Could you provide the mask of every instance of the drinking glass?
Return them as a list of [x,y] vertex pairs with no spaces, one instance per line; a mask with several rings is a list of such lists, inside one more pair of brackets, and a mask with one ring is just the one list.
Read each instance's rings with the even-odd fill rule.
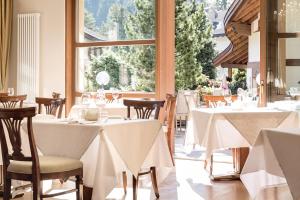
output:
[[114,100],[114,102],[118,102],[119,92],[116,88],[113,88],[112,91],[112,96]]
[[13,96],[14,94],[14,88],[8,88],[7,93],[8,91],[8,96]]
[[86,105],[90,103],[90,100],[91,96],[88,92],[84,92],[83,94],[82,92],[81,100],[81,104]]

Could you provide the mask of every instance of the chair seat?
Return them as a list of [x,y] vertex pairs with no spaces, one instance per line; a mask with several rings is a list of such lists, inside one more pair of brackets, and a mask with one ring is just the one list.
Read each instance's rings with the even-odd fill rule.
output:
[[[69,171],[79,169],[83,167],[83,165],[81,161],[74,159],[62,157],[46,156],[41,156],[39,157],[40,167],[40,173],[43,174],[61,172]],[[22,161],[11,161],[11,162],[8,167],[7,171],[16,173],[27,174],[32,174],[32,162]]]

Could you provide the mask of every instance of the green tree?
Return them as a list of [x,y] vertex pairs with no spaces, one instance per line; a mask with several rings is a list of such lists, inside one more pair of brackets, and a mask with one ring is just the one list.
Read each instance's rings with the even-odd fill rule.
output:
[[176,0],[176,38],[175,42],[176,48],[176,89],[195,89],[205,78],[205,74],[213,79],[215,75],[214,68],[212,65],[212,60],[215,54],[214,51],[214,45],[212,41],[211,25],[210,25],[204,10],[204,6],[202,3],[198,3],[194,0],[190,1],[184,0]]
[[[132,74],[135,79],[136,90],[142,90],[152,92],[155,90],[155,47],[150,45],[145,45],[143,46],[132,46],[124,47],[122,51],[126,53],[127,61],[130,66]],[[135,13],[130,14],[125,24],[125,31],[127,39],[150,39],[155,37],[155,1],[151,0],[134,0],[134,2],[136,9]]]
[[96,31],[97,29],[96,21],[92,13],[85,9],[84,12],[84,27],[85,27],[91,30]]
[[110,78],[109,84],[104,87],[104,89],[108,89],[112,87],[117,88],[119,88],[119,78],[120,74],[119,70],[121,65],[116,56],[111,52],[102,55],[98,57],[92,57],[90,71],[85,74],[86,78],[87,82],[88,80],[87,88],[85,88],[89,91],[96,91],[99,89],[99,85],[96,81],[96,77],[99,72],[101,71],[105,71],[109,74]]
[[232,94],[237,94],[237,89],[240,88],[244,89],[245,91],[247,88],[247,79],[246,70],[244,69],[236,69],[238,70],[234,70],[233,75],[233,79],[231,85],[230,83],[230,87]]

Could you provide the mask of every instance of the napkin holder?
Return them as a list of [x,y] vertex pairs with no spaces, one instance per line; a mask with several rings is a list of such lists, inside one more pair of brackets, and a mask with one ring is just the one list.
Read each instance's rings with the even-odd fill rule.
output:
[[85,112],[84,119],[88,121],[97,121],[99,116],[99,109],[97,108],[87,108]]

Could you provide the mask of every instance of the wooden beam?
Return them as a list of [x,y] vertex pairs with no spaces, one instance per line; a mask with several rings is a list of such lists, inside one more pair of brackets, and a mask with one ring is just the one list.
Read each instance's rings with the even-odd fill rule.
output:
[[267,105],[267,91],[266,93],[267,86],[266,82],[267,72],[267,47],[268,25],[268,11],[269,13],[268,6],[269,0],[261,0],[260,5],[260,79],[259,102],[259,106],[264,107]]
[[293,33],[278,33],[278,38],[300,38],[300,32],[295,32]]
[[76,42],[75,47],[95,47],[102,46],[100,47],[107,46],[121,46],[138,45],[155,45],[155,39],[151,39],[147,40],[133,40],[115,41],[107,41],[91,42],[77,43]]
[[66,23],[65,28],[65,60],[65,85],[66,107],[65,105],[66,110],[65,113],[67,114],[70,110],[75,101],[75,46],[74,48],[75,40],[75,26],[76,13],[75,15],[76,0],[65,0],[65,19]]
[[240,35],[247,36],[251,35],[251,25],[247,24],[240,23],[236,22],[232,22],[231,25],[232,28],[235,33]]
[[300,59],[286,59],[286,66],[300,66]]
[[235,64],[227,63],[223,63],[222,62],[221,67],[230,69],[231,68],[236,68],[243,69],[247,68],[247,65],[243,64]]

